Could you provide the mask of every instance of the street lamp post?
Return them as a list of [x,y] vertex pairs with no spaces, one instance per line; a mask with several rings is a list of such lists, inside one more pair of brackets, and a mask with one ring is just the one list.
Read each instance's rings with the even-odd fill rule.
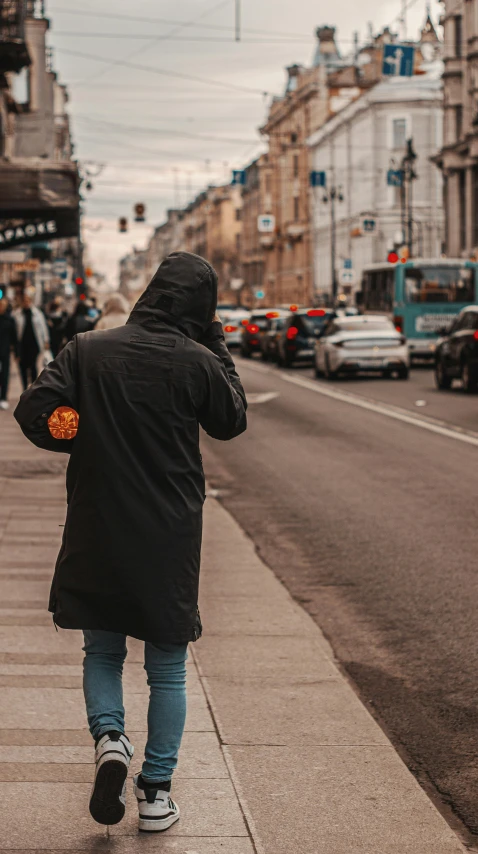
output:
[[330,203],[331,225],[331,265],[332,287],[332,304],[335,305],[338,293],[338,284],[336,264],[337,251],[336,248],[337,244],[336,223],[336,201],[342,202],[344,198],[341,188],[334,185],[324,192],[323,199],[324,203]]

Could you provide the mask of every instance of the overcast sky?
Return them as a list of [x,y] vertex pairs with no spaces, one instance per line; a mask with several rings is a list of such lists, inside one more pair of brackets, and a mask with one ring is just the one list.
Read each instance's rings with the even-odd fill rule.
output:
[[[55,67],[70,90],[70,110],[77,157],[83,162],[90,161],[92,172],[104,165],[85,208],[89,216],[111,218],[130,216],[135,201],[147,203],[149,223],[160,223],[167,207],[185,203],[208,183],[228,180],[232,169],[244,166],[261,148],[257,129],[264,117],[271,93],[281,94],[285,79],[284,67],[295,62],[310,64],[315,45],[314,28],[322,24],[336,25],[341,53],[350,52],[355,29],[364,41],[370,21],[376,31],[388,24],[397,29],[401,0],[336,0],[333,4],[307,0],[242,0],[242,41],[234,42],[234,0],[80,0],[47,0],[47,13],[52,23],[48,41],[55,49]],[[426,0],[409,0],[408,34],[415,37],[425,17]],[[439,3],[435,0],[430,5],[436,22],[440,12]]]

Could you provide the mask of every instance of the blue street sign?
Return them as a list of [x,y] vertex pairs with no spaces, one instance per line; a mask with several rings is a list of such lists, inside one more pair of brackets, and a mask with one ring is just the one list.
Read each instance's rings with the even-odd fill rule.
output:
[[265,292],[262,290],[256,290],[255,293],[255,297],[258,299],[263,299],[265,295]]
[[344,259],[344,269],[350,270],[351,268],[352,270],[352,259],[348,258]]
[[233,170],[232,177],[232,185],[246,185],[246,174],[245,170]]
[[326,171],[311,171],[309,177],[309,182],[311,187],[326,187]]
[[363,223],[363,231],[367,233],[374,233],[376,229],[376,220],[372,218],[364,218]]
[[383,51],[383,63],[382,72],[384,76],[390,76],[411,77],[414,73],[415,47],[399,44],[385,44]]
[[387,182],[388,186],[397,187],[401,187],[403,182],[403,174],[402,170],[396,170],[390,169],[387,173]]

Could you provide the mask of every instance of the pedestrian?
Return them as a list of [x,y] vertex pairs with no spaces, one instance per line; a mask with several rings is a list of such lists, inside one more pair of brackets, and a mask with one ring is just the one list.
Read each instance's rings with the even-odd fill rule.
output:
[[65,334],[68,341],[71,341],[75,335],[92,330],[94,325],[93,321],[88,316],[88,308],[84,301],[78,301],[74,313],[69,318],[66,324]]
[[10,364],[12,351],[18,357],[18,347],[16,325],[11,313],[10,305],[5,296],[0,301],[0,409],[7,410],[9,406],[8,401],[8,395]]
[[27,389],[29,384],[34,382],[38,375],[38,358],[44,351],[48,350],[50,345],[48,328],[44,314],[37,308],[33,304],[32,298],[27,292],[22,295],[21,307],[14,310],[13,315],[16,325],[18,344],[18,359],[23,388]]
[[123,325],[127,322],[129,315],[129,307],[125,298],[120,294],[115,294],[106,301],[103,307],[103,312],[101,317],[96,324],[95,330],[104,330],[114,328]]
[[61,298],[55,297],[50,303],[46,313],[46,317],[49,330],[51,352],[55,359],[64,345],[66,338],[66,326],[68,319],[68,313],[64,310]]
[[[205,484],[199,445],[199,424],[215,439],[229,440],[246,430],[246,399],[217,317],[217,274],[203,258],[183,251],[167,256],[133,309],[125,326],[78,335],[43,372],[36,384],[23,395],[14,414],[26,436],[41,448],[71,453],[67,479],[68,507],[63,539],[51,590],[49,608],[58,627],[84,630],[84,688],[89,727],[96,744],[96,775],[89,809],[96,821],[108,825],[121,821],[125,810],[125,781],[133,749],[125,733],[121,678],[128,634],[145,642],[145,666],[150,687],[147,746],[141,772],[133,780],[138,805],[140,830],[157,831],[170,827],[179,817],[179,808],[171,798],[171,782],[182,738],[186,712],[185,669],[188,643],[199,639],[202,629],[197,603]],[[61,423],[62,405],[78,413],[79,425],[75,438],[53,438],[47,423]]]

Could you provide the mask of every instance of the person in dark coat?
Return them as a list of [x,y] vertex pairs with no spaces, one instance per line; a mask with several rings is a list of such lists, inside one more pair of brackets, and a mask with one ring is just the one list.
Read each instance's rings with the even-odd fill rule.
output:
[[55,359],[65,342],[66,330],[66,325],[68,321],[68,314],[63,308],[61,299],[56,296],[51,302],[46,313],[46,319],[49,330],[51,353]]
[[75,310],[66,322],[65,333],[67,340],[71,341],[75,335],[92,330],[94,327],[94,322],[89,318],[88,311],[88,307],[84,301],[79,301],[76,306]]
[[[39,447],[71,454],[67,475],[68,510],[49,603],[56,626],[85,630],[85,695],[90,728],[97,745],[97,774],[89,811],[104,825],[118,822],[124,813],[122,789],[132,749],[124,733],[121,675],[127,634],[145,641],[145,663],[151,690],[145,763],[135,782],[142,830],[163,830],[179,818],[179,810],[169,794],[185,721],[185,662],[188,643],[199,639],[202,629],[198,606],[198,591],[205,482],[199,445],[199,426],[215,439],[228,441],[246,430],[246,398],[215,313],[217,301],[217,275],[205,259],[180,251],[165,259],[123,327],[77,335],[22,396],[14,415],[26,436]],[[47,426],[53,412],[64,405],[78,411],[79,425],[75,438],[54,439]]]
[[12,351],[17,358],[18,356],[18,344],[15,320],[12,316],[8,300],[5,297],[0,300],[0,409],[4,410],[8,409],[8,395],[10,364]]

